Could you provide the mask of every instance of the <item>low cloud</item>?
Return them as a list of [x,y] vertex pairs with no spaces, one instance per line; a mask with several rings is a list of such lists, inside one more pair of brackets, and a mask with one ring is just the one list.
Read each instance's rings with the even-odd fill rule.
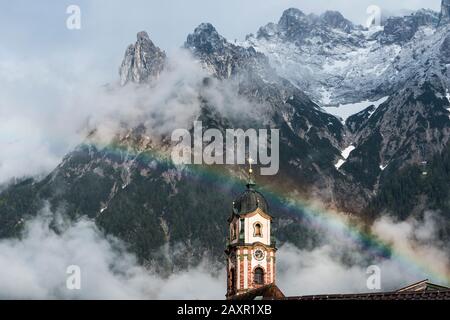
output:
[[289,244],[284,245],[278,252],[278,283],[287,295],[299,295],[370,292],[366,284],[368,277],[367,268],[372,265],[378,266],[381,271],[381,291],[392,291],[421,280],[427,279],[441,285],[450,285],[450,256],[445,241],[438,239],[438,228],[441,217],[437,214],[432,212],[427,212],[422,219],[411,218],[402,222],[387,216],[382,217],[375,222],[372,227],[372,239],[379,243],[387,244],[392,250],[392,256],[386,257],[373,253],[377,251],[365,249],[347,236],[344,230],[324,231],[325,244],[312,250],[301,250]]
[[[185,299],[189,298],[206,299],[223,299],[225,290],[225,278],[222,273],[214,274],[210,272],[211,268],[205,263],[201,263],[198,267],[163,278],[140,266],[133,255],[127,252],[122,242],[112,237],[105,237],[92,221],[83,219],[75,223],[70,223],[58,217],[57,231],[50,228],[52,219],[49,210],[43,210],[38,217],[26,223],[24,234],[20,239],[9,239],[0,241],[0,298],[7,299],[29,298],[34,299]],[[66,286],[67,277],[66,270],[69,265],[78,265],[81,269],[81,290],[69,290]]]
[[0,185],[14,178],[43,175],[55,168],[64,156],[85,140],[87,136],[95,130],[95,136],[91,136],[91,141],[103,145],[110,143],[117,134],[126,135],[128,130],[139,125],[144,125],[148,135],[157,140],[162,136],[169,136],[173,130],[180,128],[189,129],[199,114],[202,103],[200,95],[209,100],[208,103],[225,116],[242,120],[243,115],[259,118],[264,108],[239,95],[235,82],[211,80],[205,87],[204,79],[208,74],[187,50],[181,49],[172,53],[166,67],[157,80],[148,85],[129,85],[122,87],[116,83],[99,86],[101,77],[89,72],[90,63],[86,62],[85,66],[64,72],[64,62],[59,58],[52,59],[52,63],[47,64],[40,61],[19,61],[13,57],[0,61],[0,70],[5,76],[0,81],[0,91],[2,98],[0,105],[0,117],[2,124],[0,128],[0,151]]
[[[139,265],[134,255],[128,252],[121,241],[113,237],[106,237],[91,220],[84,219],[74,222],[68,222],[60,215],[55,215],[44,208],[37,218],[27,221],[21,239],[6,239],[0,241],[0,298],[7,299],[23,298],[40,299],[224,299],[226,279],[225,268],[203,261],[196,267],[177,272],[166,278]],[[393,249],[407,259],[394,255],[390,258],[381,258],[344,239],[338,241],[325,234],[325,244],[312,250],[301,250],[290,244],[282,245],[277,254],[277,284],[287,296],[320,294],[368,292],[366,269],[373,263],[381,269],[381,291],[390,291],[426,278],[444,285],[439,275],[448,275],[450,269],[448,253],[436,236],[437,215],[428,213],[423,220],[412,220],[405,222],[397,222],[384,216],[373,225],[374,235],[390,243]],[[78,265],[81,269],[81,290],[67,290],[66,285],[68,265]],[[420,268],[416,263],[427,262],[433,272]]]
[[[0,71],[4,76],[0,81],[0,91],[2,98],[0,105],[0,151],[0,185],[11,179],[48,173],[61,161],[62,157],[83,141],[92,130],[96,129],[99,143],[108,143],[116,134],[140,124],[144,124],[151,134],[159,135],[168,133],[177,128],[186,128],[192,122],[200,107],[198,92],[205,74],[200,65],[192,59],[183,49],[172,54],[168,68],[152,86],[132,86],[120,87],[116,83],[101,86],[101,76],[95,74],[90,58],[86,57],[85,65],[66,69],[66,62],[60,57],[52,57],[51,62],[30,59],[25,61],[5,56],[0,63]],[[70,62],[71,57],[63,56]]]

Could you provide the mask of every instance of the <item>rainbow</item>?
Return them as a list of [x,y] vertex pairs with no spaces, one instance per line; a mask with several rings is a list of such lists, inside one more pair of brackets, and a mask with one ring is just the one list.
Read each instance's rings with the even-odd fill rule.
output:
[[[384,241],[369,231],[366,231],[361,224],[350,223],[348,217],[338,211],[324,208],[320,205],[299,197],[298,196],[294,199],[284,191],[276,187],[265,187],[260,188],[264,195],[270,202],[275,201],[286,204],[290,214],[301,216],[305,218],[306,227],[312,230],[333,231],[341,235],[341,242],[351,242],[363,246],[368,254],[377,259],[384,259],[388,257],[399,263],[405,271],[426,276],[430,279],[444,285],[450,285],[450,270],[446,267],[444,271],[438,269],[429,261],[424,261],[411,252],[403,252],[394,248],[388,243]],[[144,165],[155,160],[171,167],[172,163],[170,157],[165,153],[155,150],[145,150],[145,152],[131,151],[117,144],[101,145],[97,144],[84,144],[84,146],[93,147],[106,152],[115,156],[122,157],[125,155],[133,157]],[[225,174],[223,171],[215,170],[213,166],[199,165],[188,165],[188,170],[194,174],[205,183],[209,183],[214,184],[216,188],[221,188],[222,183],[218,184],[217,181],[239,184],[243,182],[241,178]]]

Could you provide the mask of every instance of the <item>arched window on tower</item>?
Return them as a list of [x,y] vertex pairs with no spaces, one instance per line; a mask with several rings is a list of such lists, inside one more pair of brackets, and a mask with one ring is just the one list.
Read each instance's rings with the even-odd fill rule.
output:
[[262,237],[262,226],[258,221],[256,224],[255,222],[254,229],[254,237]]
[[264,270],[262,268],[258,267],[254,270],[254,284],[259,285],[263,285],[264,283]]
[[235,275],[235,270],[233,267],[230,271],[230,284],[229,289],[230,293],[234,293],[235,291],[235,280],[236,282]]

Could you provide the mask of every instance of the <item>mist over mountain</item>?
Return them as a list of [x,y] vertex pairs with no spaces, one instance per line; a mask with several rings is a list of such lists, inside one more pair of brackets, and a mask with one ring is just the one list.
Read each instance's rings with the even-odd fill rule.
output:
[[[293,245],[295,250],[311,250],[325,246],[321,231],[311,228],[308,205],[318,205],[325,211],[337,211],[354,223],[381,234],[380,223],[386,226],[385,214],[396,221],[426,221],[426,212],[433,210],[441,223],[431,231],[439,235],[435,242],[448,240],[450,204],[450,3],[443,0],[441,13],[422,9],[407,16],[387,18],[382,25],[368,28],[352,23],[337,11],[327,11],[320,15],[306,14],[295,8],[286,9],[277,23],[267,23],[241,43],[228,41],[211,23],[202,23],[187,35],[185,42],[176,54],[168,55],[154,43],[145,31],[138,32],[136,41],[125,50],[117,81],[95,92],[95,103],[103,111],[84,128],[85,140],[67,155],[51,173],[42,178],[27,178],[0,189],[0,238],[20,237],[26,221],[35,217],[46,203],[50,212],[62,212],[73,220],[88,218],[104,233],[120,239],[141,265],[165,276],[196,266],[206,258],[222,262],[226,238],[226,223],[234,197],[241,192],[247,178],[244,166],[174,165],[170,158],[171,132],[178,127],[192,130],[193,121],[202,121],[204,128],[217,128],[223,133],[228,128],[276,128],[280,130],[280,171],[274,177],[256,176],[257,187],[267,196],[277,222],[274,232],[280,244]],[[442,270],[448,271],[448,257],[441,253]],[[324,256],[311,254],[318,262]]]

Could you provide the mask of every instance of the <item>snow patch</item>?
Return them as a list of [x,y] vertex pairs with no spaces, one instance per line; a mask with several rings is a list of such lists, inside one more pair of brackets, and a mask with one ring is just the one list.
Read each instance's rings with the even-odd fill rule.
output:
[[342,156],[344,159],[348,159],[348,158],[352,151],[353,151],[357,148],[355,146],[351,145],[350,146],[343,150],[342,152]]
[[[389,96],[387,96],[372,102],[368,100],[356,103],[348,104],[341,104],[337,107],[323,107],[328,113],[343,119],[344,122],[351,116],[360,112],[372,105],[374,105],[376,110],[380,105],[388,100]],[[372,112],[370,116],[374,113]]]
[[336,169],[338,169],[339,171],[340,168],[346,161],[342,159],[340,159],[335,165]]
[[[450,105],[450,93],[449,89],[446,89],[446,97],[449,102]],[[445,109],[450,113],[450,108]],[[449,118],[450,120],[450,116],[449,114]]]
[[322,87],[320,90],[321,97],[321,101],[322,105],[327,105],[331,103],[331,93],[324,88],[326,87]]
[[345,149],[341,152],[341,155],[343,159],[340,159],[335,165],[336,169],[340,169],[340,168],[346,161],[350,155],[352,151],[353,151],[357,148],[355,146],[351,145]]

